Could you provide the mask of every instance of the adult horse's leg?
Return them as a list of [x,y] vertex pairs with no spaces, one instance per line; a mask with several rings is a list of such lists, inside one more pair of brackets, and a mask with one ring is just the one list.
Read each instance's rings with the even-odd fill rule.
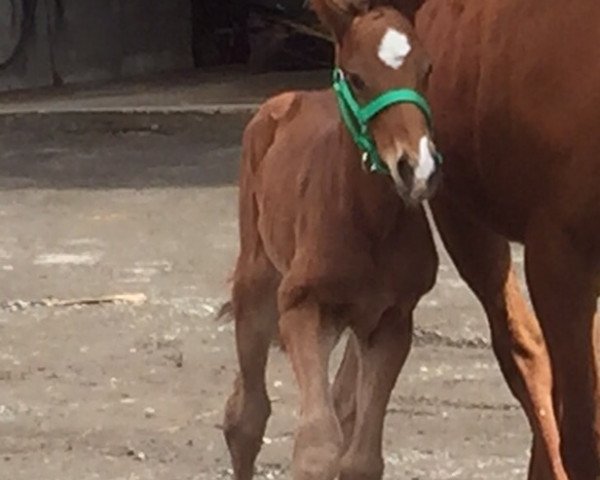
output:
[[277,327],[276,285],[277,281],[277,274],[264,253],[250,259],[239,258],[235,277],[232,300],[235,319],[236,342],[240,371],[235,382],[234,391],[226,405],[224,425],[224,432],[232,460],[235,480],[249,480],[253,477],[255,461],[261,447],[266,426],[271,410],[265,380],[265,372],[270,344]]
[[346,452],[350,445],[354,428],[356,416],[356,403],[357,383],[359,372],[359,347],[354,333],[350,333],[345,349],[344,355],[337,372],[332,389],[334,407],[342,429],[344,439],[342,452]]
[[334,324],[334,320],[325,315],[318,304],[311,302],[305,302],[286,311],[280,318],[280,328],[281,336],[292,364],[300,391],[301,402],[300,423],[296,433],[292,469],[294,480],[332,480],[338,476],[343,439],[340,426],[333,406],[328,375],[328,366],[331,353],[339,337],[339,331]]
[[409,352],[412,338],[412,315],[403,317],[397,309],[391,309],[384,314],[377,329],[367,338],[357,337],[360,354],[360,363],[356,401],[356,419],[350,445],[342,460],[339,480],[380,480],[383,474],[384,464],[382,453],[383,430],[386,411],[390,396],[401,369],[405,362]]
[[480,301],[486,313],[490,327],[494,351],[509,387],[524,409],[533,430],[532,458],[529,476],[530,480],[567,480],[560,454],[558,428],[552,400],[552,381],[549,360],[539,323],[530,311],[520,290],[516,276],[512,268],[509,244],[507,240],[495,234],[457,209],[450,198],[440,192],[431,203],[435,220],[445,245],[460,274]]
[[596,266],[576,249],[569,234],[550,221],[530,229],[526,241],[526,266],[527,278],[535,309],[545,334],[551,358],[558,397],[561,407],[561,445],[564,461],[571,480],[597,480],[600,476],[600,416],[599,375],[594,346],[594,322],[597,308],[598,288],[597,283],[598,273],[592,269]]

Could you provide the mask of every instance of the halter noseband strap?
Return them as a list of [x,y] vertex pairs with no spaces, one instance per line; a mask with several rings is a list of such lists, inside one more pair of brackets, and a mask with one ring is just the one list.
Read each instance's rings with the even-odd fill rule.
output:
[[[395,104],[413,104],[422,112],[426,119],[429,129],[433,132],[432,112],[427,100],[419,93],[412,89],[395,89],[387,91],[374,99],[365,106],[361,106],[355,98],[342,70],[338,67],[333,70],[333,89],[336,95],[342,119],[357,146],[363,152],[362,161],[368,171],[389,174],[388,168],[379,155],[373,138],[369,131],[368,125],[371,120],[383,110]],[[442,159],[440,153],[434,153],[435,162],[441,163]]]

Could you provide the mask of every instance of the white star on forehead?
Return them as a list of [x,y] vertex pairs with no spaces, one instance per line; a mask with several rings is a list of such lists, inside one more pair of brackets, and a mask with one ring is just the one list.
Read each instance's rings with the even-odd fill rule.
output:
[[388,28],[381,41],[378,51],[378,56],[383,63],[394,69],[399,69],[403,64],[406,58],[409,54],[411,50],[411,46],[408,38],[404,33],[392,28]]

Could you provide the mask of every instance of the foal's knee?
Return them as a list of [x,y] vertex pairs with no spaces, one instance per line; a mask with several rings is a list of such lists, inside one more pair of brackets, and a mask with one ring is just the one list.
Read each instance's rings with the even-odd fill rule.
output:
[[335,415],[328,415],[320,418],[315,418],[301,426],[298,431],[296,437],[293,465],[293,480],[331,480],[336,479],[339,473],[343,444],[343,438],[340,426]]
[[370,457],[359,454],[348,454],[342,461],[339,480],[381,480],[384,472],[384,460],[380,457]]
[[319,445],[308,445],[294,455],[293,472],[293,480],[332,480],[338,477],[341,455],[342,446],[341,441],[333,443],[331,442]]

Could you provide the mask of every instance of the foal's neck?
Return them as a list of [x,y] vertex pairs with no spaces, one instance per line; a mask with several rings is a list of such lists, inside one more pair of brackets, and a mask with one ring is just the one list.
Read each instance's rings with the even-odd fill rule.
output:
[[341,202],[349,209],[349,213],[358,221],[363,223],[366,228],[382,234],[395,224],[405,207],[403,202],[396,190],[390,175],[367,171],[362,162],[362,154],[349,133],[342,121],[340,120],[337,127],[338,146],[340,154],[337,164],[339,169],[339,193]]

